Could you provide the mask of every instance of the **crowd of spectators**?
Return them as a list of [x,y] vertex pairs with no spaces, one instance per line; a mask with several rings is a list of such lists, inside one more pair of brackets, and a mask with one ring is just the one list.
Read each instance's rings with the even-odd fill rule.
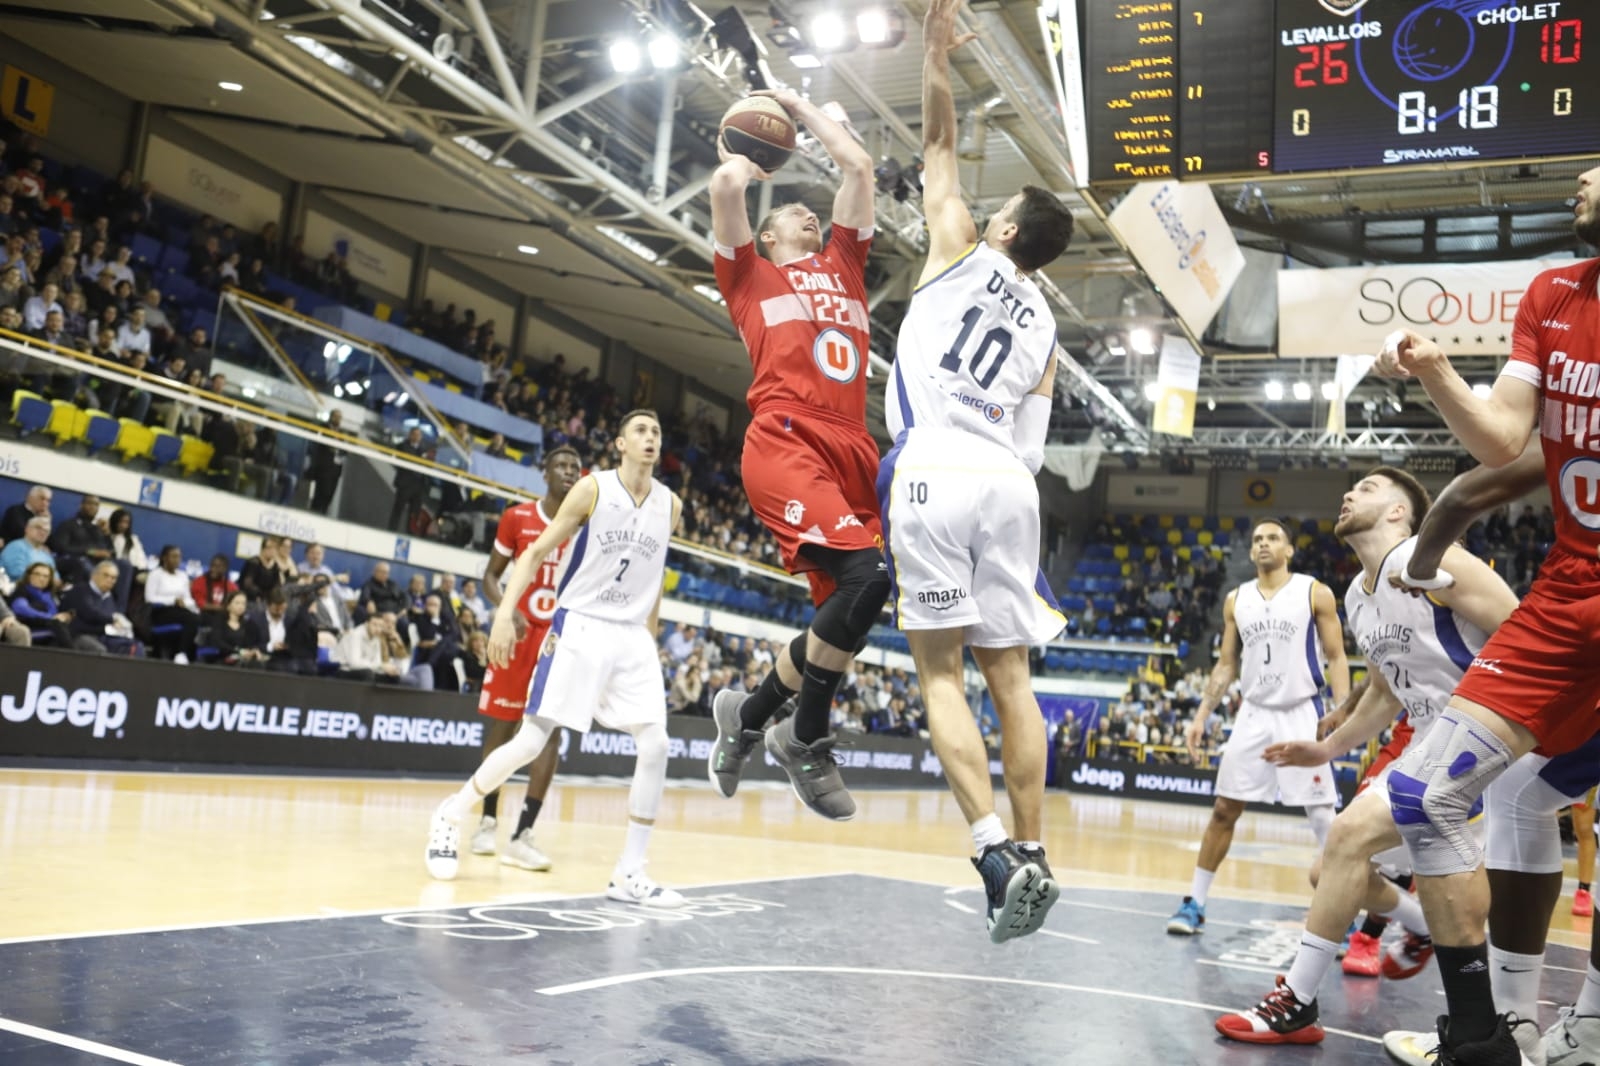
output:
[[1530,504],[1520,508],[1502,507],[1470,527],[1464,539],[1468,550],[1494,564],[1496,569],[1522,597],[1538,573],[1540,564],[1555,542],[1555,516],[1549,504],[1538,510]]
[[[1100,520],[1091,535],[1090,543],[1124,545],[1130,550],[1126,573],[1109,612],[1103,610],[1105,596],[1088,596],[1081,611],[1068,613],[1068,636],[1106,635],[1173,643],[1198,642],[1211,625],[1222,594],[1225,577],[1225,555],[1206,548],[1182,548],[1168,543],[1165,530],[1154,531],[1137,522],[1122,522],[1110,517]],[[1145,558],[1147,546],[1156,549],[1152,558]]]

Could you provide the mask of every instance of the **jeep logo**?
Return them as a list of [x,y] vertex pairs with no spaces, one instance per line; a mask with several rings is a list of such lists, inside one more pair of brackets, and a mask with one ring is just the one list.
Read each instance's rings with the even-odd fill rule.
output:
[[1122,791],[1126,783],[1126,774],[1121,771],[1097,769],[1084,761],[1071,777],[1072,782],[1097,787],[1116,792]]
[[36,670],[29,672],[21,703],[11,693],[0,697],[0,717],[11,723],[20,724],[35,716],[41,725],[56,725],[64,721],[73,726],[92,729],[95,738],[104,738],[108,732],[120,730],[127,720],[129,707],[126,696],[120,692],[108,692],[82,688],[70,692],[59,686],[41,687],[42,673]]

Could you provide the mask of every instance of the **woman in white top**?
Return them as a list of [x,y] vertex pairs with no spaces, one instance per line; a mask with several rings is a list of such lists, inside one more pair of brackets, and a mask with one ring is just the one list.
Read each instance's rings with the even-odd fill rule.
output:
[[133,516],[127,509],[119,508],[112,513],[109,521],[108,530],[111,540],[114,559],[127,562],[136,575],[141,575],[153,567],[138,536],[133,530]]

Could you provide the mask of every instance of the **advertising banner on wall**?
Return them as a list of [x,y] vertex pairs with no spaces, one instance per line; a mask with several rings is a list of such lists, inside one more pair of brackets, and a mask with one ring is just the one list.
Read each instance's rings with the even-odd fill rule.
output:
[[1171,181],[1137,183],[1109,217],[1110,225],[1174,310],[1195,335],[1203,334],[1245,268],[1245,260],[1209,186],[1201,183],[1183,184]]
[[1278,277],[1279,353],[1282,358],[1378,354],[1388,333],[1408,328],[1438,341],[1449,355],[1508,355],[1517,309],[1530,281],[1543,270],[1560,265],[1561,261],[1525,260],[1521,261],[1449,265],[1429,264],[1281,270]]
[[1191,438],[1193,433],[1202,357],[1184,337],[1166,336],[1157,370],[1157,395],[1153,406],[1152,427],[1155,432]]
[[153,183],[156,192],[235,226],[243,233],[255,233],[268,222],[278,222],[282,212],[282,198],[278,193],[158,136],[150,136],[143,176]]
[[375,287],[382,292],[397,295],[404,295],[409,289],[412,260],[406,253],[319,213],[307,210],[304,221],[305,247],[316,259],[336,250],[346,261],[346,265],[352,276]]
[[[476,696],[196,664],[180,666],[167,662],[0,645],[0,757],[208,764],[362,772],[385,771],[465,776],[479,765],[485,719],[476,713]],[[859,786],[904,788],[942,786],[942,768],[928,740],[874,735],[849,738],[835,752],[849,782]],[[562,773],[626,778],[632,773],[634,749],[632,736],[599,729],[586,734],[565,733],[560,741]],[[717,732],[709,718],[670,715],[669,777],[701,780]],[[765,751],[745,771],[750,779],[786,780]]]
[[[1215,799],[1216,770],[1196,768],[1178,764],[1142,763],[1076,758],[1057,768],[1054,784],[1072,791],[1141,799],[1175,801],[1211,806]],[[1270,811],[1301,811],[1299,807],[1288,808],[1280,804],[1250,803],[1250,809]],[[1342,803],[1348,803],[1354,793],[1354,783],[1340,782],[1338,786]]]

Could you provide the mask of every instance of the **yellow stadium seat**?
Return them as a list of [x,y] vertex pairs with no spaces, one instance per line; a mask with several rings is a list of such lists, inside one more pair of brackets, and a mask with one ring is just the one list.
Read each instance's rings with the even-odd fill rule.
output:
[[1166,538],[1168,544],[1175,546],[1181,544],[1183,537],[1182,532],[1176,529],[1169,529]]
[[509,447],[506,448],[506,457],[512,460],[520,463],[523,458],[525,453],[521,450]]
[[191,476],[208,471],[214,454],[214,445],[191,435],[184,435],[178,461],[179,465],[185,474]]
[[1203,516],[1189,516],[1187,519],[1188,528],[1196,530],[1202,529],[1205,521]]
[[460,385],[454,382],[446,381],[443,387],[448,391],[449,391],[459,394],[463,391]]
[[121,453],[126,461],[138,458],[147,458],[151,456],[155,437],[154,433],[137,420],[126,418],[119,419],[122,429],[114,446],[115,450]]
[[1158,554],[1158,547],[1153,546],[1146,546],[1143,550],[1143,556],[1145,560],[1153,560],[1157,558]]
[[1130,556],[1130,548],[1126,545],[1116,545],[1113,549],[1113,555],[1115,559],[1122,560],[1127,560]]
[[667,568],[665,572],[664,585],[664,590],[669,593],[674,592],[680,583],[681,577],[681,572],[671,568]]
[[1160,528],[1167,529],[1172,529],[1175,525],[1175,520],[1174,516],[1169,514],[1159,516],[1158,521]]
[[1323,519],[1318,521],[1317,526],[1319,533],[1329,534],[1333,533],[1334,521],[1329,519]]
[[1200,546],[1211,546],[1214,542],[1214,535],[1212,531],[1206,530],[1201,530],[1197,535],[1197,541]]
[[1177,549],[1176,554],[1179,559],[1186,561],[1190,560],[1192,552],[1190,547],[1185,546]]
[[1134,571],[1133,564],[1129,562],[1124,562],[1121,569],[1122,576],[1127,577],[1133,576]]
[[1308,534],[1301,534],[1296,537],[1294,542],[1297,549],[1303,549],[1309,547],[1313,542],[1313,537]]
[[87,428],[88,418],[87,413],[68,400],[54,400],[52,404],[52,413],[46,429],[62,445],[82,439]]

